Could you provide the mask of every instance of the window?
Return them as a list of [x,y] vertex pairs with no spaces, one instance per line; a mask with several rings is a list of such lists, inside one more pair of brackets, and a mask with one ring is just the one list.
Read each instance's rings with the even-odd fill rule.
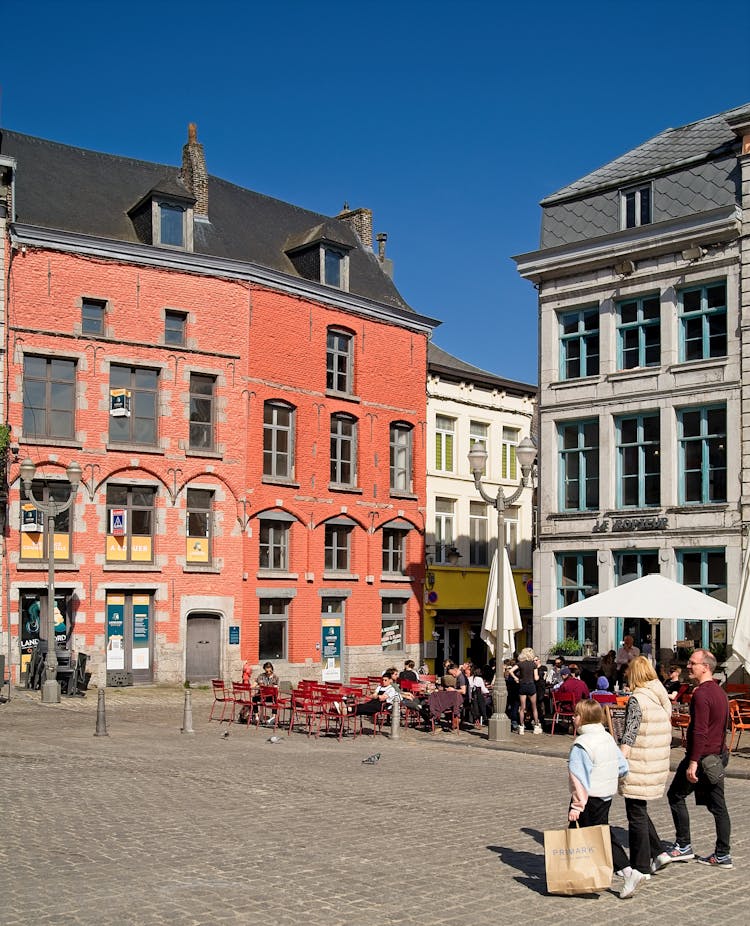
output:
[[683,290],[679,293],[680,357],[682,361],[701,360],[727,356],[727,322],[726,286],[724,282]]
[[24,359],[23,400],[23,425],[24,437],[65,438],[74,439],[75,388],[76,368],[75,361],[26,355]]
[[189,432],[189,449],[194,450],[212,450],[214,446],[214,401],[215,381],[214,377],[194,373],[190,373],[190,409]]
[[631,507],[640,508],[660,505],[660,415],[651,413],[620,418],[617,422],[618,507]]
[[352,486],[356,484],[356,449],[357,421],[349,416],[334,413],[331,417],[330,446],[330,480],[333,485]]
[[285,599],[273,598],[260,598],[259,603],[259,647],[258,656],[260,661],[269,660],[283,660],[287,658],[287,643],[288,603]]
[[337,329],[328,329],[327,338],[326,377],[326,389],[333,391],[348,394],[353,393],[353,338],[351,334]]
[[[598,578],[597,555],[594,551],[590,553],[571,553],[557,554],[556,558],[558,607],[565,607],[598,593]],[[586,639],[598,646],[598,620],[594,618],[560,619],[558,630],[560,640],[572,639],[582,644]]]
[[406,560],[406,542],[407,530],[385,527],[382,532],[382,572],[393,575],[404,575]]
[[175,346],[184,346],[186,341],[186,327],[187,317],[185,313],[169,310],[165,310],[164,344]]
[[107,506],[107,537],[106,558],[108,562],[153,562],[153,546],[156,490],[150,487],[108,485],[106,490]]
[[599,427],[596,421],[566,423],[559,426],[560,468],[560,504],[562,510],[590,510],[598,508],[599,502]]
[[289,565],[289,543],[290,521],[273,518],[261,518],[259,522],[259,569],[266,570],[288,571]]
[[486,503],[471,500],[470,505],[469,530],[470,537],[469,552],[469,566],[487,566],[489,562],[488,551],[488,516]]
[[[678,581],[702,593],[726,602],[726,552],[724,548],[717,549],[687,550],[677,550]],[[678,621],[678,639],[692,641],[693,647],[709,649],[712,645],[727,643],[727,621]]]
[[445,416],[438,415],[436,418],[436,459],[435,466],[436,470],[446,472],[453,472],[454,466],[453,458],[454,454],[454,434],[455,420]]
[[345,259],[345,255],[341,252],[328,248],[324,248],[324,282],[328,285],[343,288],[343,272]]
[[726,410],[724,406],[682,409],[678,414],[680,501],[684,504],[702,504],[727,501]]
[[187,489],[187,533],[186,560],[187,564],[208,564],[212,562],[212,519],[213,491],[204,489]]
[[104,323],[106,303],[104,301],[89,299],[82,299],[81,330],[83,335],[102,335],[104,332]]
[[184,208],[173,204],[159,203],[159,244],[174,247],[183,247],[185,240],[185,231],[184,227],[185,213]]
[[325,546],[324,567],[327,572],[332,571],[349,573],[351,566],[351,551],[350,546],[352,529],[351,525],[335,524],[325,524]]
[[642,187],[621,191],[621,227],[624,229],[638,227],[652,223],[652,210],[651,205],[652,197],[650,184]]
[[[614,552],[614,570],[616,585],[620,585],[638,578],[659,573],[659,554],[657,550],[629,551]],[[635,643],[644,655],[648,655],[648,650],[644,650],[644,646],[650,645],[652,654],[656,655],[659,645],[659,627],[654,628],[647,620],[640,618],[616,618],[615,639],[620,641],[627,635],[633,636]]]
[[[489,452],[488,441],[488,426],[483,422],[470,421],[470,449],[480,449],[487,453]],[[482,475],[486,475],[487,469],[486,464],[482,471]]]
[[293,466],[295,412],[294,408],[284,403],[273,401],[266,401],[264,405],[264,431],[263,472],[264,476],[279,479],[292,479],[294,475],[294,464]]
[[382,604],[381,635],[382,652],[398,652],[404,650],[405,601],[400,599],[383,599]]
[[409,425],[402,423],[395,423],[390,426],[390,487],[393,492],[412,493],[412,429]]
[[505,540],[509,561],[511,565],[516,565],[518,556],[518,508],[510,508],[506,510],[504,521],[505,531]]
[[157,405],[158,375],[157,371],[143,368],[121,366],[112,364],[110,368],[110,389],[125,388],[131,393],[131,411],[129,415],[120,417],[110,416],[109,431],[109,439],[116,443],[133,443],[151,446],[157,445]]
[[599,373],[599,314],[598,307],[562,314],[560,321],[560,360],[561,378],[566,380],[596,375]]
[[501,479],[512,481],[516,481],[518,477],[517,470],[516,448],[518,447],[520,430],[503,426],[502,431],[501,460]]
[[660,365],[660,300],[658,294],[625,301],[618,304],[618,370],[631,369]]
[[436,498],[435,543],[435,555],[437,564],[447,562],[448,550],[453,547],[454,539],[454,508],[455,504],[453,500],[442,498]]
[[[22,492],[21,506],[22,524],[26,524],[27,516],[36,513],[38,530],[22,529],[20,558],[25,561],[46,561],[48,557],[46,527],[46,516],[35,510],[32,502],[27,500]],[[68,562],[72,560],[72,513],[76,499],[69,509],[56,515],[54,521],[53,557],[56,562]],[[52,481],[34,480],[32,484],[32,495],[43,504],[53,501],[64,503],[70,498],[71,486],[67,481]]]

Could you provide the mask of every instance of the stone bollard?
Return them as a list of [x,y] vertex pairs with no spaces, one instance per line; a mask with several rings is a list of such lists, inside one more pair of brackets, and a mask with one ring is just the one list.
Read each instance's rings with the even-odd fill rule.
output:
[[105,692],[104,688],[98,688],[98,695],[95,736],[108,736],[105,711]]
[[192,715],[191,690],[188,687],[185,691],[183,718],[183,724],[181,729],[181,733],[186,734],[194,734]]
[[394,740],[400,738],[400,727],[401,699],[398,695],[393,701],[391,713],[391,728],[390,739]]

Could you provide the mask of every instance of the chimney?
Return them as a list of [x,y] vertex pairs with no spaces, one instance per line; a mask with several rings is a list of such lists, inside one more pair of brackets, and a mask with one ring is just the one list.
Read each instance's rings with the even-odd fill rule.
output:
[[188,127],[188,141],[183,147],[181,177],[182,181],[195,198],[194,213],[196,217],[208,218],[208,177],[203,146],[197,140],[197,126],[191,122]]
[[386,258],[386,244],[388,237],[387,233],[381,232],[376,235],[376,239],[378,244],[378,259],[384,272],[391,278],[393,278],[393,263],[390,259]]
[[342,211],[335,217],[346,223],[358,236],[363,246],[371,250],[373,245],[372,220],[372,211],[369,209],[361,208],[350,210],[348,205],[345,201]]

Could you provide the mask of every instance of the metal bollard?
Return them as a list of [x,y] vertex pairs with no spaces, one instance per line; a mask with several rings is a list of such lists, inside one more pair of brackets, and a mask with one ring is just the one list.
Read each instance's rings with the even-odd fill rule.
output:
[[104,688],[98,688],[98,694],[96,724],[95,736],[108,736],[105,711],[105,693]]
[[183,724],[181,729],[181,733],[186,734],[194,734],[192,715],[191,690],[186,688],[184,701]]
[[391,713],[391,728],[390,739],[394,740],[400,738],[400,708],[401,698],[397,696],[393,701]]

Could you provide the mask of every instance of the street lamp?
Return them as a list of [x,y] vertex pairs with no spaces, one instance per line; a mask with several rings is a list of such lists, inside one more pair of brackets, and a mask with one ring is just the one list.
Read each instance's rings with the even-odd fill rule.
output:
[[40,511],[46,516],[45,526],[48,563],[47,639],[46,678],[42,688],[41,699],[43,703],[59,703],[61,699],[61,691],[57,676],[57,661],[55,631],[55,586],[54,563],[54,529],[56,516],[69,509],[75,498],[82,476],[82,470],[78,462],[70,462],[66,471],[71,488],[69,495],[66,501],[49,498],[46,503],[39,500],[33,495],[32,484],[36,470],[34,462],[27,457],[20,466],[20,474],[26,498]]
[[504,623],[504,592],[505,510],[518,500],[526,484],[536,457],[536,447],[527,436],[516,446],[516,457],[521,467],[522,476],[519,485],[510,497],[505,496],[502,486],[498,487],[496,498],[492,498],[484,489],[481,480],[487,461],[487,452],[481,444],[474,444],[468,455],[471,470],[476,487],[484,501],[494,507],[497,512],[497,528],[498,532],[496,582],[497,586],[496,621],[496,663],[495,680],[493,688],[493,712],[488,725],[488,737],[490,741],[503,741],[509,738],[509,721],[505,712],[507,697],[502,670],[505,630]]

